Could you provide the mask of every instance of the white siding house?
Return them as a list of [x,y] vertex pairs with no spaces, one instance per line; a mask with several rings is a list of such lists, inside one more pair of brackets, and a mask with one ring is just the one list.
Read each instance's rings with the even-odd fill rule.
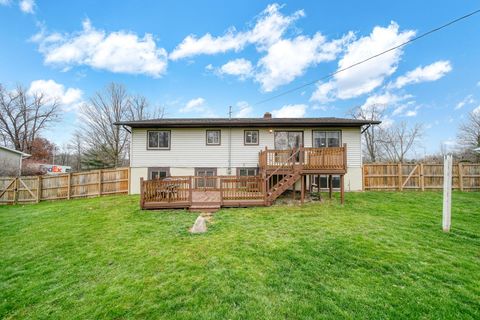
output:
[[[235,123],[230,127],[224,127],[228,119],[210,121],[193,119],[172,119],[137,121],[120,123],[125,126],[129,126],[131,131],[130,161],[131,173],[131,193],[135,194],[140,192],[139,183],[140,178],[149,179],[154,178],[161,171],[163,175],[178,176],[196,175],[203,168],[214,170],[214,175],[237,175],[240,169],[256,169],[259,164],[259,152],[267,148],[271,150],[279,148],[279,136],[288,132],[293,132],[300,137],[300,144],[306,147],[319,147],[318,142],[314,142],[313,135],[322,135],[326,132],[333,132],[332,136],[339,138],[329,140],[339,146],[346,144],[347,148],[347,173],[345,177],[345,191],[357,191],[362,189],[361,127],[368,122],[349,119],[325,118],[287,119],[256,119],[235,119]],[[160,132],[169,138],[168,147],[165,141],[162,149],[149,148],[149,132]],[[251,131],[255,132],[254,144],[246,144],[246,133]],[[216,144],[207,144],[207,131],[220,131],[212,135],[216,138],[211,141]],[[155,142],[156,137],[155,133],[151,133]]]

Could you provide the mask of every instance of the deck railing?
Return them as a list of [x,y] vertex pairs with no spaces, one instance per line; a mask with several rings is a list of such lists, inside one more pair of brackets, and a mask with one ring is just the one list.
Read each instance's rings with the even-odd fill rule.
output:
[[264,196],[264,189],[263,191],[264,180],[259,176],[235,176],[227,178],[221,178],[221,187],[220,189],[222,201],[235,200],[263,200]]
[[236,201],[236,203],[253,200],[258,201],[263,201],[264,197],[264,179],[260,176],[174,176],[163,179],[149,180],[141,180],[141,208],[187,207],[192,205],[194,199],[193,192],[217,192],[220,196],[220,200],[222,204],[228,204],[228,202]]
[[[283,150],[272,150],[266,149],[260,152],[259,157],[259,165],[262,170],[275,170],[279,168],[286,169],[291,169],[295,165],[300,166],[306,170],[346,170],[347,165],[346,150],[346,143],[341,147],[313,148],[301,147],[297,149]],[[297,152],[299,153],[294,157],[291,156]]]
[[149,204],[153,203],[164,204],[184,203],[186,204],[191,203],[192,197],[192,177],[172,177],[167,179],[145,180],[141,179],[141,205],[143,209]]

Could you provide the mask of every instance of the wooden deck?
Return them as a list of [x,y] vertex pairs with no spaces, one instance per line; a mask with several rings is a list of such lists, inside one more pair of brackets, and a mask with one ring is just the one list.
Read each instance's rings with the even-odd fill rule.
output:
[[[169,177],[162,180],[141,180],[141,208],[146,209],[159,209],[168,208],[213,209],[223,207],[267,206],[272,204],[278,196],[290,188],[295,189],[295,185],[300,181],[301,200],[303,204],[306,190],[306,177],[310,176],[311,180],[314,176],[327,175],[331,179],[332,175],[340,175],[340,191],[342,204],[344,197],[344,175],[347,171],[346,144],[342,147],[332,148],[301,148],[289,150],[264,150],[259,153],[259,163],[260,175],[256,176],[183,176]],[[332,185],[330,184],[330,195],[332,191]]]

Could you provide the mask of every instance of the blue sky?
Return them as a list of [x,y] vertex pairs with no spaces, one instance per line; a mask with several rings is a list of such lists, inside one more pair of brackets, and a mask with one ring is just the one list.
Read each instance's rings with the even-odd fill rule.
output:
[[93,93],[112,81],[123,83],[130,92],[145,95],[153,104],[165,107],[168,117],[227,117],[228,105],[233,106],[235,116],[259,116],[270,110],[275,116],[344,117],[351,107],[378,104],[385,107],[385,126],[402,121],[425,123],[426,132],[422,152],[436,152],[442,142],[451,145],[459,123],[468,113],[480,107],[480,40],[479,36],[480,14],[392,53],[336,77],[260,105],[257,102],[327,74],[404,41],[477,8],[476,1],[323,1],[285,1],[281,2],[257,1],[215,1],[204,2],[190,1],[66,1],[0,0],[0,36],[2,43],[0,54],[0,83],[10,88],[21,83],[33,91],[42,91],[63,100],[63,120],[44,135],[58,144],[68,141],[77,124],[77,107]]

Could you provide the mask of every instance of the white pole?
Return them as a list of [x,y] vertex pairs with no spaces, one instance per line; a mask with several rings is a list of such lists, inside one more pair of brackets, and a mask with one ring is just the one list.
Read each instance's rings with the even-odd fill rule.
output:
[[444,158],[444,175],[443,198],[443,213],[442,226],[444,232],[449,232],[451,225],[451,206],[452,184],[452,155],[445,155]]

